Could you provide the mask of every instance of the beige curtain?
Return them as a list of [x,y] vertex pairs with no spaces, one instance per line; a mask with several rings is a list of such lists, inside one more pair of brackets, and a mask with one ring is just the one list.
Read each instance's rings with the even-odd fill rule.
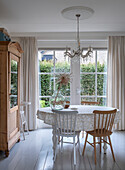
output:
[[27,119],[29,130],[32,130],[36,129],[36,115],[38,107],[38,95],[37,97],[38,91],[38,63],[37,50],[36,39],[33,37],[22,37],[19,39],[20,43],[20,44],[24,52],[22,57],[21,64],[21,101],[30,101],[31,103],[31,105],[25,108],[26,119]]
[[107,80],[107,100],[108,106],[111,106],[119,109],[121,113],[121,117],[120,128],[121,130],[125,130],[125,37],[123,36],[111,36],[113,37],[109,37],[108,52],[108,68],[107,73],[108,71]]

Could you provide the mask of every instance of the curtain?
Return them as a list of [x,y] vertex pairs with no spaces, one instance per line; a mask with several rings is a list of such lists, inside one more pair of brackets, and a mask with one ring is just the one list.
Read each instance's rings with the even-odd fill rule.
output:
[[38,95],[37,97],[38,91],[38,63],[37,50],[36,39],[33,37],[21,37],[20,40],[20,44],[24,52],[22,57],[21,64],[21,101],[30,101],[31,103],[31,105],[30,105],[25,108],[25,112],[28,125],[30,131],[36,129],[36,115],[38,107]]
[[125,130],[125,37],[123,36],[111,36],[109,37],[108,48],[108,67],[107,73],[108,71],[107,80],[107,102],[108,106],[111,106],[119,109],[121,114],[121,118],[120,127],[121,130]]

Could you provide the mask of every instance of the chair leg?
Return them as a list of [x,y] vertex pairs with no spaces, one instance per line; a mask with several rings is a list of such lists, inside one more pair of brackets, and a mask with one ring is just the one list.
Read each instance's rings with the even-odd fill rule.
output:
[[61,141],[61,137],[58,133],[58,143],[59,145]]
[[95,138],[93,135],[94,148],[94,152],[95,156],[94,154],[95,158],[95,165],[96,163],[96,145],[95,141],[96,143]]
[[76,150],[75,141],[75,137],[73,137],[73,141],[74,149],[74,165],[76,165]]
[[80,155],[82,155],[80,145],[79,134],[78,132],[77,137],[78,144]]
[[115,160],[115,158],[113,150],[111,140],[109,135],[108,137],[110,146],[113,158],[114,162]]
[[23,139],[25,140],[24,127],[24,126],[21,121],[21,130],[23,134]]
[[83,150],[82,155],[84,155],[84,153],[85,149],[88,136],[88,132],[86,135],[86,137]]
[[20,130],[23,134],[23,139],[25,140],[24,127],[22,116],[21,114],[20,116]]
[[81,131],[82,135],[82,138],[84,138],[84,131]]
[[58,136],[58,145],[60,142],[60,136]]
[[56,145],[54,146],[56,146],[55,150],[54,161],[55,163],[57,152],[57,147],[58,141],[56,139]]
[[102,138],[100,136],[100,154],[101,152],[101,140]]
[[26,129],[28,133],[29,136],[29,132],[27,122],[25,122]]
[[62,135],[61,142],[61,152],[63,152],[63,137]]

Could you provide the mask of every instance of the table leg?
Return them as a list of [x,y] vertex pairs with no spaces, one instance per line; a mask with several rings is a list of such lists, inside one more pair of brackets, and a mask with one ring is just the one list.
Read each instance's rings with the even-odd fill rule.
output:
[[[107,145],[104,141],[104,147],[103,145],[104,153],[105,154],[106,154],[107,146]],[[107,137],[103,137],[105,141],[107,141]]]
[[52,136],[53,148],[53,160],[57,159],[55,158],[56,156],[56,151],[57,143],[56,130],[56,128],[53,124],[52,128],[53,128],[52,132]]

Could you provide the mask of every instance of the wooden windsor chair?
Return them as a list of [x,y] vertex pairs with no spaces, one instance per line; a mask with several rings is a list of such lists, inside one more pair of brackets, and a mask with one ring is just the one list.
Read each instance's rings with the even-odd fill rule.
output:
[[[84,146],[82,155],[84,155],[85,150],[86,146],[86,144],[87,142],[92,146],[94,147],[95,161],[95,165],[96,163],[96,144],[100,144],[100,154],[101,152],[101,143],[105,143],[104,142],[110,145],[111,150],[114,162],[115,160],[115,158],[113,150],[111,141],[110,136],[112,133],[112,128],[114,121],[117,110],[118,109],[114,109],[114,110],[107,111],[103,111],[95,110],[93,111],[94,115],[94,130],[90,131],[86,131],[86,137]],[[88,141],[87,141],[88,135],[88,134],[93,136],[93,143],[91,143]],[[108,137],[109,142],[105,141],[107,140],[102,139],[102,137]],[[96,142],[96,137],[99,137],[100,139],[100,141],[98,142]]]
[[[66,142],[62,139],[65,137],[71,137],[73,138],[73,142],[72,145],[73,143],[74,149],[74,165],[76,165],[76,145],[78,142],[79,148],[80,151],[80,147],[79,136],[80,131],[76,131],[75,129],[76,127],[77,115],[78,111],[66,111],[57,110],[53,111],[56,113],[56,132],[57,140],[58,142],[61,136],[61,141],[60,139],[61,145],[61,153],[63,150],[63,143],[70,143],[72,142]],[[54,160],[55,162],[57,150],[57,144],[56,142],[56,146]],[[77,135],[77,141],[76,143],[75,138]]]
[[[99,102],[93,101],[81,101],[81,105],[99,105]],[[84,136],[84,131],[81,131],[82,135],[82,139]]]

